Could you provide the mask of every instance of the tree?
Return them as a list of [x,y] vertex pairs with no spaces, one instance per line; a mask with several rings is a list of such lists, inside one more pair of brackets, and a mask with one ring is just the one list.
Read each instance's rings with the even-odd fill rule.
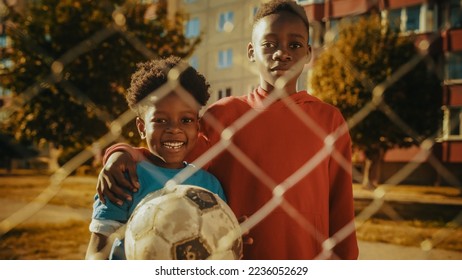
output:
[[[385,88],[383,95],[376,86],[388,80],[393,74],[417,55],[418,51],[411,36],[402,36],[388,25],[382,23],[380,17],[374,14],[368,17],[362,17],[354,22],[344,22],[340,25],[337,39],[323,51],[315,61],[311,83],[314,95],[338,107],[346,119],[350,119],[368,104],[375,104],[376,108],[369,113],[366,117],[356,124],[350,124],[350,129],[353,145],[363,151],[366,157],[363,183],[364,187],[372,187],[378,184],[380,177],[380,167],[386,151],[393,148],[404,148],[419,144],[428,137],[435,137],[442,119],[441,113],[442,91],[441,83],[434,71],[428,68],[423,59],[402,77]],[[400,121],[393,120],[393,114],[385,113],[390,107]],[[373,89],[379,94],[373,102]]]
[[[82,149],[107,132],[109,123],[127,109],[124,94],[137,63],[155,57],[161,57],[173,54],[182,57],[190,55],[199,42],[200,38],[188,39],[183,33],[186,14],[177,12],[172,19],[168,14],[166,0],[161,0],[154,4],[142,4],[141,1],[41,0],[43,1],[30,1],[26,9],[20,13],[11,8],[8,17],[7,35],[13,40],[12,51],[6,55],[5,59],[10,59],[12,63],[8,73],[3,75],[4,87],[10,89],[14,94],[14,99],[21,105],[10,118],[5,127],[20,140],[26,139],[37,142],[43,139],[67,148]],[[131,138],[135,145],[138,138],[133,125],[125,129],[124,135]]]

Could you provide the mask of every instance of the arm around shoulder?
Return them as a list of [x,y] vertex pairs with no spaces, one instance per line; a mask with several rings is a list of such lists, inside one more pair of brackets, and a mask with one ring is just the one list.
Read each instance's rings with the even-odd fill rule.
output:
[[99,175],[97,186],[97,192],[101,201],[105,204],[105,196],[111,201],[120,205],[122,205],[124,200],[131,200],[131,196],[125,190],[137,191],[140,186],[136,171],[136,166],[137,162],[144,160],[145,156],[144,154],[150,152],[146,149],[142,148],[136,148],[124,143],[119,143],[112,146],[107,149],[103,158],[104,166]]
[[107,164],[106,163],[108,159],[113,153],[118,152],[125,152],[129,154],[132,158],[136,162],[140,161],[144,159],[143,151],[139,148],[132,147],[131,145],[124,143],[118,143],[111,146],[108,149],[107,148],[103,157],[103,164]]

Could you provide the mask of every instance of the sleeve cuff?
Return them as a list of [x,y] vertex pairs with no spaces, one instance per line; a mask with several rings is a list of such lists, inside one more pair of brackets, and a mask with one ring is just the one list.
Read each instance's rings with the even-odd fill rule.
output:
[[144,148],[135,148],[125,143],[118,143],[116,144],[111,146],[107,149],[106,150],[103,159],[103,165],[105,165],[107,161],[107,160],[110,156],[112,154],[119,151],[128,153],[132,158],[133,160],[137,162],[141,161],[145,159],[143,152]]
[[117,231],[117,230],[124,224],[113,220],[104,220],[92,219],[92,220],[89,226],[89,231],[94,233],[98,233],[103,235],[108,236]]

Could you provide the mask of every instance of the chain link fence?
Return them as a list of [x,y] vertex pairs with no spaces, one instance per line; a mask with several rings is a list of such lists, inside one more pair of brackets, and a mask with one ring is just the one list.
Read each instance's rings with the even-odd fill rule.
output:
[[[254,174],[255,178],[265,183],[274,195],[264,206],[241,225],[244,232],[250,229],[264,219],[277,207],[281,207],[307,231],[312,230],[312,225],[283,199],[284,193],[301,178],[313,170],[320,161],[331,156],[338,161],[338,165],[348,168],[344,160],[331,146],[336,137],[362,121],[371,113],[378,110],[382,112],[397,126],[407,133],[412,139],[419,139],[418,151],[412,159],[374,190],[365,190],[355,187],[355,197],[361,205],[356,211],[355,228],[351,223],[335,235],[338,242],[353,231],[361,229],[365,223],[378,215],[385,215],[387,219],[395,221],[420,219],[416,217],[403,217],[409,204],[416,203],[428,207],[437,202],[430,199],[397,196],[392,192],[423,164],[429,164],[450,186],[460,190],[461,180],[439,159],[432,153],[439,135],[435,135],[424,139],[414,131],[412,125],[403,121],[393,108],[393,104],[387,104],[383,98],[384,92],[401,78],[411,71],[423,60],[434,62],[428,51],[430,46],[437,40],[436,36],[420,42],[420,52],[409,61],[403,63],[401,68],[379,84],[365,81],[373,94],[373,98],[347,122],[349,127],[341,127],[337,134],[325,135],[323,131],[319,132],[325,140],[325,147],[319,150],[318,154],[310,159],[291,176],[285,180],[286,184],[278,187],[278,191],[273,191],[277,186],[272,182],[270,174],[266,174],[253,159],[248,157],[233,141],[232,135],[259,115],[260,111],[249,111],[224,130],[220,141],[193,163],[200,168],[221,152],[227,150]],[[67,65],[83,54],[98,46],[115,33],[122,34],[125,39],[148,60],[157,56],[126,28],[123,20],[124,14],[120,12],[114,16],[113,24],[93,34],[89,34],[88,39],[68,50],[60,58],[54,58],[41,51],[40,47],[31,40],[30,45],[43,56],[44,67],[49,68],[49,76],[31,85],[21,94],[21,98],[14,98],[12,106],[1,109],[3,114],[7,116],[31,101],[33,97],[40,94],[45,85],[53,84],[59,82],[71,96],[108,125],[106,134],[92,144],[101,147],[107,147],[113,143],[120,141],[123,127],[134,120],[135,114],[130,109],[118,116],[112,116],[111,112],[101,110],[80,90],[79,86],[62,79],[63,72]],[[96,156],[93,149],[89,146],[63,165],[51,175],[49,186],[35,199],[7,218],[0,222],[0,236],[5,234],[42,209],[60,190],[64,180],[89,160]],[[447,201],[456,209],[454,216],[444,221],[446,226],[421,242],[421,250],[429,252],[448,237],[452,235],[454,230],[459,228],[462,222],[462,203],[456,199]],[[307,129],[318,130],[317,125],[303,112],[299,111],[297,107],[290,106],[292,113],[298,116],[306,123]],[[154,95],[161,96],[166,94],[171,90],[180,87],[176,79],[177,75],[170,75],[169,83]],[[362,172],[358,166],[354,166],[352,171],[355,182],[362,182]],[[268,107],[276,100],[269,97],[262,106]],[[322,244],[329,250],[331,239],[325,239]],[[287,94],[279,89],[274,92],[275,96],[283,96]],[[326,47],[331,43],[328,38],[334,38],[327,33]],[[13,26],[9,27],[16,32],[22,32]],[[350,71],[355,74],[356,69],[351,66]],[[340,53],[337,60],[344,60]],[[190,176],[186,172],[180,176]],[[27,34],[22,34],[27,41]],[[183,177],[177,179],[181,182]],[[436,73],[441,77],[442,73]]]

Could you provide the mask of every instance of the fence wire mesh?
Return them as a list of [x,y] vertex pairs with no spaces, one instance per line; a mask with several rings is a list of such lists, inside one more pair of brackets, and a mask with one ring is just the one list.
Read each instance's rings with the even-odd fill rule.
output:
[[[284,199],[284,194],[301,179],[314,169],[319,163],[328,157],[334,158],[341,167],[352,173],[354,181],[361,182],[363,176],[359,167],[355,166],[351,170],[347,160],[332,146],[339,137],[361,122],[374,111],[381,111],[399,128],[418,143],[418,151],[413,158],[374,190],[359,190],[355,198],[366,201],[364,207],[357,211],[355,219],[328,239],[321,240],[323,251],[317,258],[321,259],[328,258],[333,247],[351,233],[357,230],[380,213],[385,214],[389,220],[399,221],[405,219],[400,215],[402,205],[398,205],[390,192],[390,186],[399,186],[417,169],[423,164],[430,164],[442,179],[460,190],[461,180],[438,159],[432,152],[441,131],[430,137],[423,137],[416,133],[412,125],[405,122],[393,109],[393,104],[387,104],[383,97],[384,92],[404,76],[415,69],[420,61],[436,64],[429,52],[430,46],[437,40],[436,36],[420,42],[420,52],[410,60],[403,63],[401,67],[385,80],[378,84],[369,79],[362,80],[372,94],[373,98],[351,117],[344,126],[329,134],[322,130],[314,120],[296,106],[287,107],[306,124],[306,129],[311,130],[324,139],[324,145],[314,157],[310,158],[295,172],[278,185],[270,175],[260,168],[258,162],[248,156],[233,141],[233,135],[259,115],[261,111],[252,110],[243,115],[230,126],[223,128],[216,119],[206,119],[210,124],[223,130],[220,141],[197,159],[194,163],[197,167],[201,167],[225,150],[230,153],[273,193],[273,197],[247,220],[241,224],[243,233],[249,230],[269,215],[275,208],[280,207],[295,221],[309,233],[315,234],[316,229],[300,212]],[[24,106],[51,84],[59,83],[69,95],[86,107],[88,111],[93,113],[107,125],[107,133],[63,165],[51,175],[48,187],[33,200],[11,215],[0,222],[0,237],[4,235],[40,211],[60,191],[63,181],[96,155],[92,146],[107,147],[113,143],[124,140],[122,136],[122,129],[137,116],[129,109],[118,117],[99,108],[74,84],[62,78],[67,65],[83,54],[99,46],[113,34],[119,33],[138,51],[148,60],[158,56],[149,49],[125,26],[123,10],[115,11],[113,24],[93,34],[89,34],[88,38],[67,51],[60,57],[56,58],[49,55],[25,33],[11,25],[7,27],[21,35],[41,57],[43,64],[49,71],[49,75],[31,85],[17,98],[13,98],[13,105],[2,109],[2,114],[9,116]],[[421,250],[429,253],[454,232],[462,223],[462,208],[457,215],[445,222],[446,226],[421,242]],[[167,94],[173,89],[185,95],[177,79],[183,69],[174,69],[170,74],[168,83],[153,94],[159,97]],[[282,85],[289,77],[283,77],[276,84],[276,91],[262,104],[265,109],[279,98],[288,95],[277,85]],[[174,178],[174,182],[180,183],[192,173],[187,169]],[[325,47],[333,43],[336,29],[332,33],[328,32],[325,37]],[[402,203],[434,203],[430,200],[423,202],[401,197]],[[354,74],[360,73],[354,66],[348,65],[349,71]],[[346,63],[342,54],[338,53],[335,58],[342,63]],[[442,76],[437,67],[432,67],[438,76]],[[454,207],[462,207],[460,202],[454,202]]]

